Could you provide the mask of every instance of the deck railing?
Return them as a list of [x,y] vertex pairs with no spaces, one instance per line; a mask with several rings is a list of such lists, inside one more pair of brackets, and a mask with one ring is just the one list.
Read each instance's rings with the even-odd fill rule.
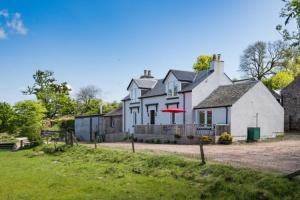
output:
[[150,125],[136,125],[134,128],[136,134],[153,134],[168,135],[172,135],[191,136],[189,135],[197,136],[202,135],[219,136],[221,133],[226,132],[230,132],[230,125],[228,124],[216,124],[210,127],[211,126],[196,124],[180,124],[160,125],[152,125],[148,124]]

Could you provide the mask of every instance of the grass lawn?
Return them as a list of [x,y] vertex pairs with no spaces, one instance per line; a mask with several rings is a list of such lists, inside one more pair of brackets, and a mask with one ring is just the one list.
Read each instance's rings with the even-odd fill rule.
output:
[[270,174],[246,169],[242,169],[216,164],[208,164],[204,166],[199,166],[198,162],[180,157],[167,155],[157,155],[149,153],[139,153],[133,154],[127,151],[106,149],[100,149],[96,150],[81,146],[70,148],[60,147],[60,152],[53,152],[53,147],[45,146],[30,150],[25,150],[16,152],[0,151],[0,200],[13,199],[73,199],[145,199],[300,199],[300,180],[289,181],[276,174]]

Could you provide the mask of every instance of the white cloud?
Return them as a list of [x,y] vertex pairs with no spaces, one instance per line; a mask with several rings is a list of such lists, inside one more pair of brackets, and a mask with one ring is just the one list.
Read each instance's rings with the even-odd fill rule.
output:
[[26,35],[28,31],[28,30],[24,24],[23,21],[21,14],[17,12],[15,13],[8,13],[10,12],[6,9],[2,9],[1,11],[0,9],[0,40],[8,37],[8,35],[15,33],[15,34]]
[[6,37],[6,33],[4,29],[0,27],[0,40],[3,39],[7,38]]
[[4,9],[2,10],[0,10],[0,16],[2,16],[6,18],[9,16],[8,10]]
[[27,29],[24,24],[20,13],[17,13],[13,14],[13,15],[12,19],[7,22],[7,26],[17,33],[17,34],[26,35],[28,30]]

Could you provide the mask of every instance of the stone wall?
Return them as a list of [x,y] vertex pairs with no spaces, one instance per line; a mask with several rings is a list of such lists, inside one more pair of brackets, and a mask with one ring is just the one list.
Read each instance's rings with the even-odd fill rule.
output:
[[294,130],[300,130],[300,77],[297,78],[288,86],[282,90],[282,103],[285,110],[283,111],[285,112],[284,121],[285,130],[287,131]]

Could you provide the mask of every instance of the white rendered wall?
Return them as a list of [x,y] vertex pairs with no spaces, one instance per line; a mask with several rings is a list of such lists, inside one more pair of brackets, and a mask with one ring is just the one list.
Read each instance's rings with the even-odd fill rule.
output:
[[192,107],[194,107],[196,106],[207,97],[211,94],[213,90],[215,90],[218,86],[223,85],[227,85],[232,84],[232,82],[224,73],[214,72],[209,76],[197,86],[192,90]]
[[267,88],[260,82],[259,82],[252,88],[233,105],[231,111],[231,134],[234,136],[235,140],[245,140],[247,136],[247,127],[256,127],[256,113],[258,113],[258,126],[261,130],[261,138],[271,138],[276,136],[276,134],[284,132],[284,110]]

